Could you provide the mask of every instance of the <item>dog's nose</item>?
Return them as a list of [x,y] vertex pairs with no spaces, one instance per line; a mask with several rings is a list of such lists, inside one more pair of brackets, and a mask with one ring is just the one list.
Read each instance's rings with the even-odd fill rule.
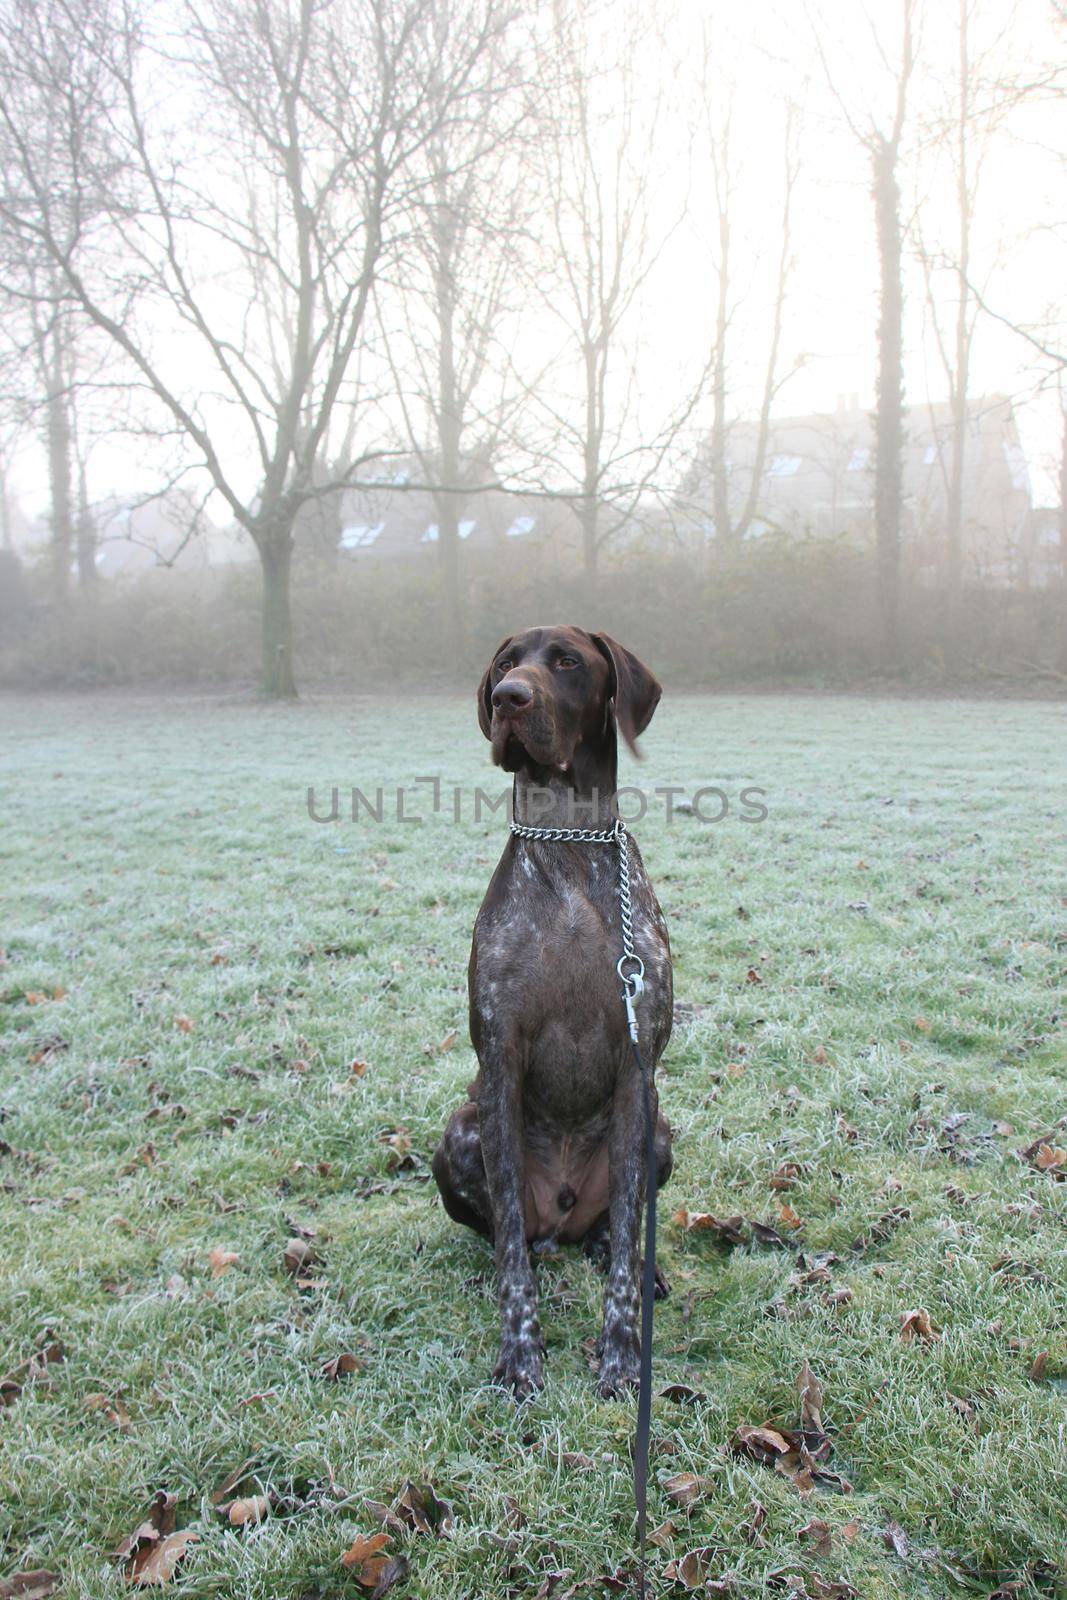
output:
[[495,709],[506,715],[513,716],[518,715],[526,711],[532,703],[533,693],[528,684],[521,679],[510,677],[501,681],[492,693],[492,702]]

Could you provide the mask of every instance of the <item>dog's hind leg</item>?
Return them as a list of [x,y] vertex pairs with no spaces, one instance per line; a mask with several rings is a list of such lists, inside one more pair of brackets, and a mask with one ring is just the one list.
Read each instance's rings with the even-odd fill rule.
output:
[[446,1211],[453,1220],[491,1239],[493,1234],[491,1205],[481,1144],[478,1108],[475,1102],[467,1101],[452,1114],[433,1157],[432,1170]]

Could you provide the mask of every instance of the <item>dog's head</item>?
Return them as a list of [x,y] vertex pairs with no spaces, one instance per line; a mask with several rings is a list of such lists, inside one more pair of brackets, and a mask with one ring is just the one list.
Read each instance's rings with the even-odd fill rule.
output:
[[528,766],[566,772],[580,746],[615,745],[616,727],[636,754],[636,738],[647,728],[662,693],[658,681],[640,660],[605,633],[590,633],[573,626],[534,627],[504,640],[493,655],[478,687],[478,718],[483,733],[491,742],[494,762],[510,772]]

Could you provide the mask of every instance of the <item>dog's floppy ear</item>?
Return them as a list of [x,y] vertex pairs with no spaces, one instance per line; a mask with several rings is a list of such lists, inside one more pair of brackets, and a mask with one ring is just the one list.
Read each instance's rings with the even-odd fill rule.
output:
[[661,697],[662,687],[649,669],[631,652],[604,633],[591,634],[594,644],[609,663],[608,697],[613,701],[616,723],[632,752],[638,754],[635,741],[646,729]]
[[494,663],[503,650],[508,646],[513,636],[506,636],[493,651],[488,665],[480,681],[477,692],[478,719],[481,730],[486,738],[491,738],[492,703],[491,698],[492,691],[491,678]]

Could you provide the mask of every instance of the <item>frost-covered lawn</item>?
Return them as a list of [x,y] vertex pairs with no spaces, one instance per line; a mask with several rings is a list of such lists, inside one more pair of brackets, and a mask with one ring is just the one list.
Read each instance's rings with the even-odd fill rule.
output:
[[[199,1533],[169,1585],[173,1595],[317,1598],[370,1593],[340,1558],[409,1481],[432,1485],[455,1513],[448,1537],[386,1528],[409,1569],[392,1593],[424,1597],[595,1595],[630,1555],[632,1406],[597,1401],[582,1343],[596,1332],[600,1279],[571,1251],[539,1266],[550,1375],[544,1396],[520,1411],[488,1383],[497,1332],[489,1251],[447,1221],[425,1176],[435,1136],[475,1068],[465,1031],[465,965],[471,920],[502,842],[503,819],[321,826],[307,818],[305,788],[394,786],[436,772],[446,785],[496,784],[470,699],[309,701],[280,710],[234,700],[115,697],[0,700],[0,1054],[0,1375],[13,1378],[0,1414],[0,1577],[33,1566],[59,1570],[65,1596],[115,1595],[124,1585],[107,1553],[142,1520],[156,1490],[176,1494],[176,1526]],[[672,927],[681,1018],[663,1068],[662,1099],[676,1129],[677,1168],[664,1198],[661,1250],[675,1293],[656,1313],[656,1388],[685,1383],[699,1398],[655,1400],[652,1519],[671,1523],[654,1567],[710,1546],[685,1572],[734,1579],[731,1593],[888,1596],[1051,1593],[1066,1581],[1067,1234],[1064,770],[1067,712],[1051,704],[702,697],[668,699],[646,736],[642,782],[766,789],[767,822],[665,823],[661,807],[635,828]],[[798,1425],[797,1375],[805,1358],[821,1384],[832,1479],[802,1497],[790,1477],[731,1448],[745,1424]],[[231,1528],[210,1498],[242,1463],[252,1463],[225,1498],[274,1497],[262,1522]],[[740,1246],[671,1218],[681,1208],[744,1221]],[[688,1511],[665,1485],[682,1473],[699,1479]],[[753,1241],[750,1220],[772,1224],[794,1248]],[[315,1230],[305,1261],[282,1256],[299,1229]],[[331,1382],[322,1365],[347,1351],[359,1368]],[[66,1359],[21,1366],[52,1339]]]

